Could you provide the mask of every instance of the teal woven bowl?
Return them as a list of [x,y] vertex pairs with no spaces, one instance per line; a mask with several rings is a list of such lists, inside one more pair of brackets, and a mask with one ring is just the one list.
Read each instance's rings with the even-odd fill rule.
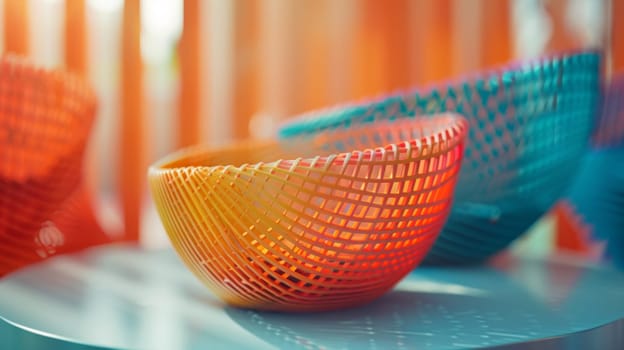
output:
[[600,93],[600,55],[593,51],[545,57],[508,66],[441,85],[387,95],[373,100],[348,104],[299,116],[281,127],[278,136],[282,138],[304,138],[324,130],[348,129],[356,125],[411,118],[420,115],[432,115],[444,112],[456,112],[466,117],[470,127],[464,160],[456,193],[455,204],[446,226],[424,262],[440,264],[480,262],[505,248],[540,218],[565,192],[578,166],[581,156],[586,152]]
[[624,270],[624,72],[612,78],[609,83],[605,85],[601,113],[593,133],[593,148],[585,155],[582,167],[568,193],[566,198],[580,217],[579,218],[589,229],[589,244],[597,243],[605,246],[604,259],[613,263],[620,268]]

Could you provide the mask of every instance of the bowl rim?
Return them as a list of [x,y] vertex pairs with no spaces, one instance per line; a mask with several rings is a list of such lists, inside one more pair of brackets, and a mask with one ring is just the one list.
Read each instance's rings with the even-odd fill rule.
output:
[[[293,164],[311,164],[326,163],[337,158],[358,160],[371,159],[376,155],[391,152],[396,154],[419,150],[431,150],[424,158],[432,158],[446,152],[464,142],[468,129],[468,123],[464,117],[456,113],[441,113],[431,116],[421,116],[402,120],[405,124],[420,125],[431,125],[434,131],[417,138],[390,143],[381,146],[350,150],[309,157],[300,157],[288,159],[278,159],[269,162],[243,163],[239,165],[222,164],[206,165],[184,165],[191,157],[217,155],[229,152],[236,152],[255,149],[262,147],[279,147],[294,141],[300,141],[309,137],[303,137],[285,140],[251,140],[213,148],[202,145],[188,147],[174,152],[162,158],[151,165],[148,170],[149,177],[175,172],[193,170],[240,169],[258,168],[263,166],[276,167],[280,164],[286,162]],[[368,124],[360,127],[360,129],[379,129],[379,124]],[[401,123],[387,123],[386,128],[401,126]],[[321,133],[309,136],[318,137]],[[350,130],[340,130],[346,133]],[[328,132],[335,133],[336,129]]]
[[367,109],[398,99],[402,100],[411,96],[424,96],[438,92],[446,91],[449,87],[464,84],[476,85],[480,83],[488,83],[494,80],[502,80],[504,75],[512,73],[521,72],[550,65],[568,59],[580,59],[588,57],[592,57],[598,60],[599,64],[602,57],[601,51],[594,49],[571,49],[541,55],[533,58],[512,60],[487,69],[480,70],[433,82],[395,90],[385,93],[365,97],[317,109],[309,110],[294,116],[278,124],[276,135],[281,139],[288,139],[317,132],[321,130],[334,128],[353,118],[344,114],[356,110]]

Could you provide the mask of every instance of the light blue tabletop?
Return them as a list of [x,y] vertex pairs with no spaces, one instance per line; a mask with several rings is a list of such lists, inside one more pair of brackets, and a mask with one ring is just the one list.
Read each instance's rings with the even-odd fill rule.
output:
[[329,349],[446,349],[493,347],[507,349],[524,348],[529,344],[538,349],[624,349],[624,274],[619,271],[562,259],[551,259],[547,261],[521,259],[509,256],[498,259],[486,266],[467,268],[419,268],[387,295],[367,306],[335,312],[311,314],[264,313],[226,307],[198,282],[171,251],[146,251],[130,246],[109,246],[93,249],[77,255],[57,257],[41,264],[26,268],[0,280],[0,349],[88,349],[101,348],[176,349],[270,349],[274,348]]

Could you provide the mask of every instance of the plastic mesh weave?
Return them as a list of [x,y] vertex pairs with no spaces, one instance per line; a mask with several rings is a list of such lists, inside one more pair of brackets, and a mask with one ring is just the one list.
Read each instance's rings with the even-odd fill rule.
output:
[[[92,214],[84,199],[85,194],[79,187],[81,176],[82,156],[95,111],[95,98],[90,89],[78,79],[61,71],[40,69],[15,56],[6,56],[0,62],[0,276],[26,264],[40,260],[57,252],[87,245],[94,242],[95,238],[91,233],[73,229],[81,222],[91,222],[81,215]],[[87,228],[100,229],[93,220],[94,225]]]
[[426,260],[431,263],[456,263],[479,262],[499,251],[524,232],[564,193],[588,143],[599,94],[599,73],[600,57],[597,53],[585,52],[577,54],[554,56],[520,64],[446,84],[425,89],[389,95],[375,100],[341,106],[304,115],[283,126],[279,133],[281,139],[291,139],[327,130],[348,129],[356,125],[398,120],[450,111],[456,112],[466,117],[470,126],[468,142],[457,191],[455,204],[447,225]]
[[435,240],[447,217],[463,151],[463,139],[466,127],[464,119],[450,115],[445,117],[407,120],[371,128],[355,128],[349,131],[320,133],[309,139],[283,143],[249,144],[219,151],[191,150],[174,155],[152,167],[149,174],[151,190],[165,227],[176,250],[193,272],[225,301],[236,306],[283,311],[315,311],[345,307],[370,301],[388,290],[419,263]]
[[593,136],[594,147],[585,155],[582,166],[567,196],[567,200],[571,201],[571,206],[590,228],[590,237],[595,242],[585,242],[589,245],[598,243],[606,243],[606,259],[612,261],[620,267],[624,269],[624,73],[614,77],[605,87],[601,116],[598,121]]

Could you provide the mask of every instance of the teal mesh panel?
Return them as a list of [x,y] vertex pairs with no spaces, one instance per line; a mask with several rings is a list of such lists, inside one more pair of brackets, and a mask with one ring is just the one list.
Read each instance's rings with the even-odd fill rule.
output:
[[619,74],[610,81],[605,87],[601,115],[597,122],[593,137],[593,147],[585,156],[582,166],[566,198],[590,229],[590,239],[606,244],[605,259],[611,261],[621,268],[624,268],[624,74]]
[[479,262],[502,250],[523,233],[565,193],[588,146],[600,93],[600,55],[592,51],[569,55],[553,56],[511,66],[454,82],[406,92],[399,92],[368,101],[340,106],[303,115],[282,126],[278,134],[280,138],[303,137],[324,130],[349,128],[355,125],[435,114],[447,111],[458,112],[468,119],[470,126],[469,137],[452,213],[444,230],[425,261],[431,263],[460,263]]

